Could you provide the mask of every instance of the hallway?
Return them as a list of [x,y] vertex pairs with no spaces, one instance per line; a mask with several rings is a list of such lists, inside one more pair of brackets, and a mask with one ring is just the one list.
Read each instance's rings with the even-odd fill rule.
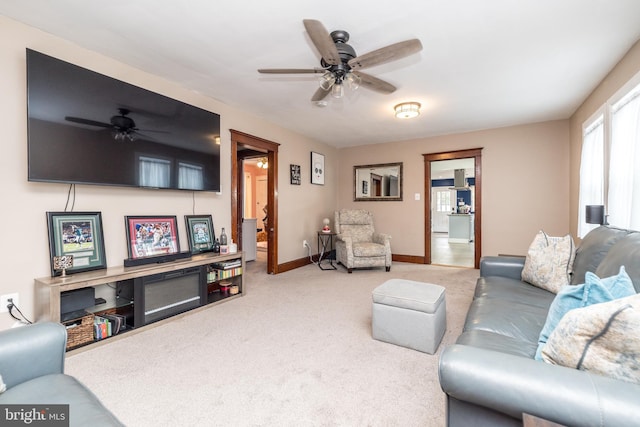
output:
[[448,233],[432,233],[431,241],[432,255],[431,253],[432,264],[474,268],[474,243],[448,243]]

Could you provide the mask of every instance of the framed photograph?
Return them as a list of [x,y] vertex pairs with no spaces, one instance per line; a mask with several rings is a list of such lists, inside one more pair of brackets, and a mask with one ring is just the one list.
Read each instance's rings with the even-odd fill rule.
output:
[[176,216],[125,216],[125,224],[128,253],[129,259],[135,259],[176,253],[180,251]]
[[324,185],[325,181],[325,159],[324,155],[319,153],[311,152],[311,183],[314,184]]
[[366,181],[362,181],[362,193],[363,195],[367,195],[368,193],[368,182]]
[[290,184],[295,185],[301,185],[301,166],[299,165],[290,164]]
[[69,274],[98,269],[107,268],[102,223],[101,212],[47,212],[51,270],[51,277],[62,275],[62,270],[54,269],[54,257],[73,255],[73,265],[65,270]]
[[190,252],[195,254],[196,253],[212,251],[215,240],[215,233],[211,215],[185,215],[185,220]]

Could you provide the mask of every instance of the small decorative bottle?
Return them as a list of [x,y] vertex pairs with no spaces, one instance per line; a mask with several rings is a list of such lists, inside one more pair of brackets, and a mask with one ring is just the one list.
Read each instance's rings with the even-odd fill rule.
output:
[[222,254],[226,254],[228,253],[227,236],[223,227],[220,236],[220,253]]
[[213,245],[213,252],[216,253],[220,253],[220,244],[219,239],[216,239],[216,240]]

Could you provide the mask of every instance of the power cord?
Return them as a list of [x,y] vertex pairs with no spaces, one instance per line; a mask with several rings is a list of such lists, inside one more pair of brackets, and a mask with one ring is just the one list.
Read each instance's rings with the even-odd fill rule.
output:
[[[32,324],[32,322],[28,319],[26,317],[14,303],[12,298],[9,298],[8,301],[7,308],[9,313],[11,317],[18,321],[22,323]],[[16,317],[13,313],[13,309],[17,310],[17,311],[23,319]]]

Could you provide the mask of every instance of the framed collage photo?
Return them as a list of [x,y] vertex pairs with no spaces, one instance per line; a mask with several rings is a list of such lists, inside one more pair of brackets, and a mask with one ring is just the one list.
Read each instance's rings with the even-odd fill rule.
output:
[[[50,252],[51,277],[60,276],[63,272],[55,266],[54,258],[63,257],[72,256],[72,266],[65,269],[68,274],[107,268],[101,212],[47,212],[47,216]],[[66,258],[71,261],[71,257]]]
[[190,252],[194,254],[196,253],[212,251],[215,238],[215,233],[211,215],[185,215],[185,220]]
[[295,185],[301,185],[301,167],[300,165],[290,164],[290,184]]
[[178,253],[180,250],[176,216],[125,216],[125,224],[128,253],[129,259],[134,259]]
[[311,183],[314,184],[325,185],[325,155],[314,152],[311,152]]

